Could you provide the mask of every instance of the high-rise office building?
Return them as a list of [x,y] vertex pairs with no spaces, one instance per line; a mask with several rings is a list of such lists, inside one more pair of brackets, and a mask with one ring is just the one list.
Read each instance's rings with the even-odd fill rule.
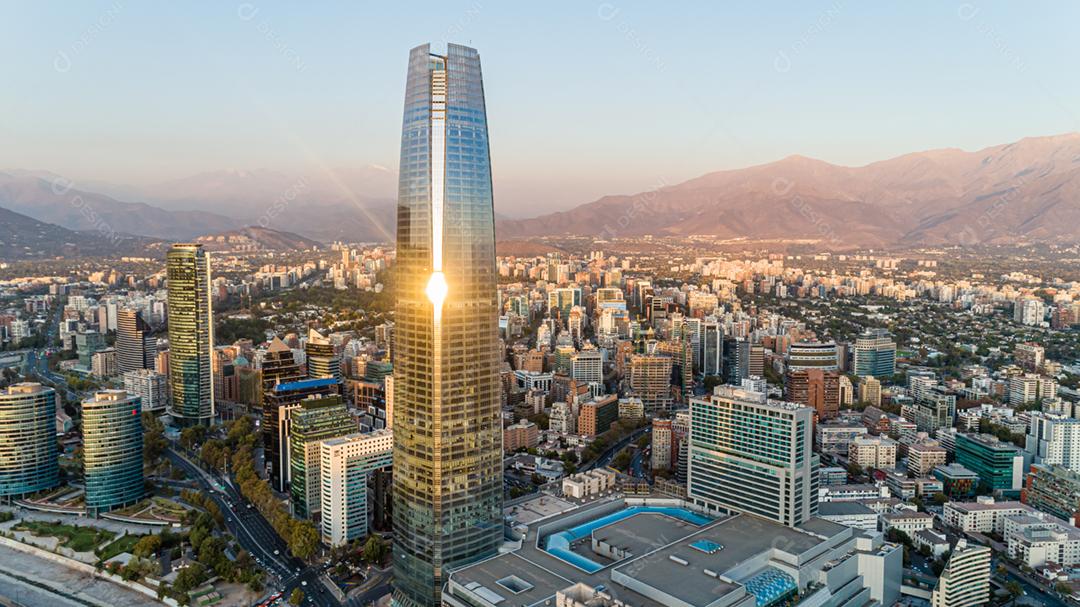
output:
[[278,383],[264,395],[262,432],[264,437],[264,456],[267,474],[272,485],[278,491],[289,491],[291,471],[290,466],[290,443],[292,414],[301,408],[305,400],[341,396],[341,381],[331,378],[322,379],[303,379],[299,381]]
[[987,434],[957,434],[955,446],[955,462],[978,474],[981,482],[994,491],[999,491],[1010,497],[1018,497],[1024,481],[1024,453],[1014,444],[999,440],[996,436]]
[[705,376],[722,376],[723,346],[724,340],[722,324],[714,319],[706,319],[702,326],[702,354],[701,369]]
[[741,384],[742,379],[747,378],[752,374],[750,368],[750,356],[751,344],[745,337],[725,336],[723,339],[722,366],[726,383],[737,385]]
[[647,415],[651,416],[665,413],[669,411],[674,401],[672,394],[671,381],[673,365],[673,358],[669,356],[657,355],[633,355],[631,359],[629,377],[629,384],[633,395],[641,399]]
[[727,386],[716,386],[714,394],[690,400],[690,429],[688,495],[692,501],[706,507],[751,513],[791,526],[799,525],[817,514],[817,480],[818,458],[812,452],[813,410],[797,404],[767,399],[766,395]]
[[122,375],[130,371],[153,368],[157,357],[156,339],[151,333],[151,327],[144,321],[140,312],[133,309],[120,309],[117,314],[117,329],[115,345],[117,360],[117,373]]
[[559,319],[562,325],[566,326],[569,318],[571,309],[582,304],[581,289],[576,287],[571,288],[559,288],[555,289],[549,293],[548,304],[548,314],[553,318]]
[[55,389],[36,383],[27,382],[14,384],[0,390],[0,497],[11,498],[33,493],[54,487],[59,483],[58,449],[56,435],[57,399]]
[[180,425],[209,424],[215,413],[212,373],[213,327],[210,288],[210,262],[208,253],[204,251],[201,244],[178,243],[173,245],[167,255],[169,363],[171,395],[170,412]]
[[368,490],[369,477],[372,472],[389,467],[392,462],[394,440],[393,431],[384,429],[364,434],[358,433],[346,436],[327,439],[319,442],[320,458],[321,517],[320,524],[323,541],[333,548],[364,537],[368,534],[369,505]]
[[83,453],[86,509],[93,515],[137,502],[145,496],[143,468],[143,433],[140,398],[123,390],[103,390],[82,401],[83,422],[82,426],[84,449]]
[[840,375],[835,371],[818,368],[802,368],[800,369],[789,369],[785,375],[785,385],[784,389],[785,397],[788,401],[810,407],[815,410],[819,420],[826,420],[837,416],[839,412],[840,398]]
[[289,451],[285,446],[288,436],[287,429],[280,418],[289,416],[289,411],[278,411],[282,407],[295,407],[304,396],[295,394],[293,390],[285,390],[279,395],[276,390],[280,384],[291,386],[304,380],[305,376],[295,359],[293,351],[276,335],[271,342],[261,362],[262,392],[262,432],[267,470],[272,485],[281,492],[287,488]]
[[340,380],[342,376],[340,368],[341,360],[330,340],[314,329],[310,329],[305,348],[307,372],[308,377],[314,379],[332,378]]
[[807,369],[818,369],[828,371],[839,371],[837,348],[836,342],[795,342],[789,348],[787,358],[787,370],[791,371]]
[[75,347],[79,362],[79,367],[88,371],[92,368],[92,358],[95,353],[106,348],[106,340],[103,334],[93,330],[81,331],[75,335]]
[[320,510],[320,452],[319,441],[327,439],[357,433],[357,424],[340,396],[330,396],[323,398],[313,398],[302,401],[298,409],[292,412],[291,417],[289,446],[290,454],[290,490],[293,515],[303,518],[311,518]]
[[402,135],[397,230],[398,289],[395,333],[394,386],[395,394],[393,499],[395,603],[405,606],[438,606],[447,570],[494,554],[502,538],[502,444],[500,364],[492,189],[485,105],[479,55],[474,49],[450,43],[446,54],[434,54],[426,44],[410,52]]
[[896,345],[886,329],[869,329],[855,339],[853,367],[855,374],[859,376],[872,376],[878,378],[889,378],[895,373]]

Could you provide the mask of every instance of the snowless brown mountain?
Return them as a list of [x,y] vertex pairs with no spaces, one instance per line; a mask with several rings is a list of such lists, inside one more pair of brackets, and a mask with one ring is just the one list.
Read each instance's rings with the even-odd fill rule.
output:
[[682,183],[632,195],[607,196],[571,210],[523,220],[503,220],[496,225],[499,239],[568,234],[604,237],[709,235],[724,238],[811,240],[829,247],[1036,242],[1080,242],[1080,132],[1054,136],[1029,138],[972,152],[951,148],[914,153],[858,167],[846,167],[796,155],[776,162],[740,169],[714,172]]

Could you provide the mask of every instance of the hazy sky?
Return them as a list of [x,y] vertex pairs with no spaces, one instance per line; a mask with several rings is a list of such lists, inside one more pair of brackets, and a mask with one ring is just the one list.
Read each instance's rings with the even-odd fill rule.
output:
[[304,170],[311,165],[344,166],[381,165],[396,169],[407,50],[420,43],[455,41],[478,47],[483,61],[497,204],[502,212],[530,214],[577,205],[607,193],[633,192],[717,170],[767,162],[796,153],[844,164],[861,164],[911,151],[940,147],[975,149],[1028,136],[1080,130],[1079,3],[924,2],[920,3],[804,2],[734,7],[708,3],[613,2],[415,2],[284,3],[270,2],[116,2],[1,2],[0,8],[0,168],[48,169],[76,179],[149,183],[222,168]]

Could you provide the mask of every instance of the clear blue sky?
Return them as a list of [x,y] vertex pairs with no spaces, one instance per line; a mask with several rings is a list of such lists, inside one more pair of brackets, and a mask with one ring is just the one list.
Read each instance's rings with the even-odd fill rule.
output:
[[0,168],[48,169],[75,178],[143,184],[221,168],[303,170],[314,162],[338,167],[375,164],[396,168],[407,51],[419,43],[456,41],[478,47],[484,64],[497,203],[502,212],[517,214],[571,206],[607,193],[633,192],[716,170],[766,162],[797,153],[843,164],[861,164],[911,151],[940,147],[978,148],[1030,136],[1080,130],[1079,3],[920,2],[889,5],[846,0],[724,7],[720,3],[550,2],[439,2],[299,3],[214,1],[141,3],[121,0],[114,2],[3,2],[0,6]]

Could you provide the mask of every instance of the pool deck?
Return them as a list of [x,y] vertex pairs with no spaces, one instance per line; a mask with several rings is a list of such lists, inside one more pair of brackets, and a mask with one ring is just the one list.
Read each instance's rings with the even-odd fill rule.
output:
[[[850,536],[853,530],[814,518],[805,529],[794,529],[750,515],[738,515],[716,519],[700,527],[660,513],[640,513],[596,527],[594,521],[611,515],[618,500],[605,500],[531,525],[519,548],[452,572],[449,582],[468,591],[482,590],[499,598],[498,607],[528,607],[549,604],[556,593],[580,582],[592,587],[604,587],[606,593],[635,607],[664,607],[674,604],[701,606],[712,604],[722,597],[730,595],[724,602],[736,607],[753,607],[753,595],[743,593],[743,584],[763,569],[756,565],[734,576],[734,580],[722,579],[724,574],[776,548],[792,555],[811,554],[823,543]],[[586,571],[546,552],[538,540],[576,528],[587,529],[632,553],[629,557],[614,563],[609,560],[597,571]],[[703,539],[723,546],[710,554],[690,546]],[[510,575],[524,582],[527,588],[508,588],[505,582]],[[594,560],[586,534],[580,548]],[[633,586],[650,589],[647,596]],[[595,519],[590,519],[589,512],[595,510]]]

